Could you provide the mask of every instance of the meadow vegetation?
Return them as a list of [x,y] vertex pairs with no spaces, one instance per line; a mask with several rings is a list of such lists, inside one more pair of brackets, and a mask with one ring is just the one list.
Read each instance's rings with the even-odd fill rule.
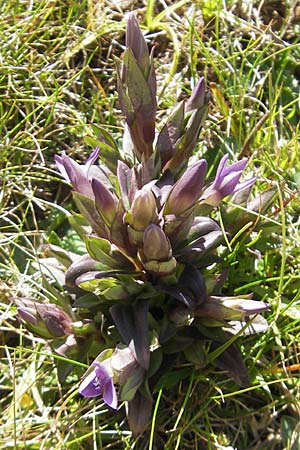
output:
[[[300,319],[300,205],[299,198],[300,176],[300,92],[300,11],[295,0],[262,2],[224,1],[105,1],[84,0],[80,2],[59,0],[23,1],[2,0],[0,7],[0,181],[0,349],[1,355],[0,448],[61,450],[130,449],[182,449],[295,450],[300,447]],[[227,294],[253,294],[255,299],[268,303],[271,310],[263,314],[270,327],[263,332],[240,337],[238,341],[249,375],[250,385],[242,388],[214,363],[181,367],[159,384],[149,430],[141,436],[133,436],[129,429],[123,407],[112,413],[101,400],[89,402],[78,394],[80,378],[86,365],[78,363],[75,371],[62,384],[58,379],[56,365],[61,358],[18,322],[13,298],[19,296],[47,299],[47,287],[40,282],[45,269],[40,264],[44,243],[60,243],[67,250],[81,252],[84,244],[68,223],[68,212],[75,208],[68,186],[62,182],[54,162],[54,154],[63,151],[78,162],[84,162],[97,144],[98,127],[111,132],[117,141],[121,141],[124,123],[116,90],[117,81],[116,66],[124,50],[125,13],[135,10],[148,42],[154,50],[158,89],[159,118],[163,119],[176,102],[189,96],[199,76],[204,76],[211,93],[209,113],[197,147],[198,154],[207,159],[212,175],[225,152],[232,161],[245,156],[249,158],[246,173],[259,177],[253,189],[256,196],[273,187],[275,201],[263,216],[264,228],[257,232],[247,222],[244,227],[245,239],[228,238],[221,253],[229,270],[223,293]],[[222,208],[216,217],[222,222]]]

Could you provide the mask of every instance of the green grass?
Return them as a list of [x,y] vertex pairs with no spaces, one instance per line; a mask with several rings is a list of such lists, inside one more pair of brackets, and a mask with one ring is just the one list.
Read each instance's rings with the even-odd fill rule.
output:
[[92,150],[93,124],[107,127],[120,139],[122,122],[117,102],[115,60],[121,56],[124,40],[124,10],[110,7],[111,2],[66,2],[61,0],[24,2],[3,1],[0,5],[1,66],[0,71],[0,296],[1,307],[0,330],[1,341],[0,382],[0,448],[33,449],[187,449],[296,450],[300,444],[299,422],[300,410],[299,374],[300,370],[300,254],[299,199],[300,169],[299,90],[300,66],[299,25],[292,14],[295,3],[278,3],[279,16],[273,16],[268,4],[228,3],[226,11],[221,2],[183,1],[166,11],[162,2],[131,2],[132,8],[138,10],[144,29],[150,31],[149,42],[156,44],[155,50],[161,113],[168,110],[179,96],[185,96],[199,72],[205,75],[212,90],[212,106],[198,151],[215,167],[221,155],[228,151],[233,158],[243,154],[250,157],[249,170],[258,175],[256,195],[271,185],[278,189],[278,200],[264,218],[268,227],[259,235],[249,232],[252,241],[242,244],[232,240],[223,252],[231,268],[225,290],[230,294],[254,292],[255,298],[270,302],[271,312],[265,315],[271,327],[266,333],[238,338],[252,384],[242,390],[213,364],[188,369],[188,375],[169,388],[163,386],[156,394],[156,404],[149,432],[138,438],[131,437],[122,407],[117,413],[109,412],[100,401],[88,401],[77,394],[78,381],[83,371],[79,364],[64,386],[59,384],[54,364],[58,357],[43,342],[18,325],[11,297],[18,295],[47,297],[39,272],[33,272],[30,263],[41,251],[38,246],[45,241],[51,230],[62,236],[67,232],[66,246],[80,244],[68,230],[65,211],[71,206],[69,192],[60,182],[53,163],[53,154],[65,150],[80,161]]

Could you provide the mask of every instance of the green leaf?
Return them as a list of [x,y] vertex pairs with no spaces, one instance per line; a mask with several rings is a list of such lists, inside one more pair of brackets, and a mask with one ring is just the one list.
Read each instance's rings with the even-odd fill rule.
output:
[[79,210],[95,232],[102,237],[107,237],[107,231],[105,225],[96,209],[94,200],[84,195],[77,192],[73,192],[73,197],[76,204]]
[[192,344],[184,350],[184,354],[187,360],[192,363],[197,367],[202,368],[206,366],[207,364],[207,354],[206,349],[204,343],[204,341],[195,340]]
[[163,357],[163,353],[161,348],[159,348],[153,352],[150,353],[150,363],[147,375],[149,379],[150,378],[157,372],[157,371],[160,367],[162,363]]
[[76,308],[92,308],[99,305],[102,301],[101,298],[100,298],[95,295],[91,293],[89,293],[87,294],[76,298],[73,305]]
[[111,243],[108,240],[92,236],[86,236],[84,238],[87,250],[92,258],[106,265],[112,269],[121,269],[129,271],[133,269],[132,263],[120,252],[112,247]]
[[81,239],[83,240],[85,235],[89,235],[91,232],[91,227],[86,219],[82,214],[76,213],[72,213],[72,215],[68,217],[69,222],[71,226],[76,232]]

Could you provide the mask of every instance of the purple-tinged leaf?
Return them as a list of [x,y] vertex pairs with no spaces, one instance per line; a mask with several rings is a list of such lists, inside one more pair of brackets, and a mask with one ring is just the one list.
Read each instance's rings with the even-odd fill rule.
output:
[[171,114],[166,123],[163,127],[159,134],[157,139],[156,150],[159,153],[161,161],[161,166],[164,167],[166,163],[170,160],[174,153],[177,140],[179,139],[181,135],[183,130],[184,116],[184,102],[182,101]]
[[[130,48],[138,65],[140,68],[145,78],[147,78],[149,73],[150,63],[149,53],[147,44],[143,35],[140,29],[136,16],[134,12],[128,14],[127,18],[126,37],[126,48]],[[125,73],[122,77],[124,78]]]
[[206,85],[204,77],[201,77],[198,81],[193,90],[191,96],[187,102],[186,104],[185,111],[187,112],[191,111],[195,109],[199,109],[204,106],[205,100],[205,93]]
[[126,413],[130,428],[135,436],[143,433],[147,427],[151,415],[152,409],[152,402],[148,398],[144,396],[138,391],[133,399],[127,403],[126,408]]
[[106,226],[96,209],[94,200],[84,195],[77,192],[73,192],[73,197],[76,204],[80,212],[84,217],[90,225],[93,231],[99,236],[103,238],[108,238],[108,231]]
[[126,164],[121,161],[118,162],[117,175],[118,181],[122,200],[125,208],[128,209],[130,208],[133,198],[137,189],[136,179],[133,170],[126,165]]
[[140,366],[147,370],[149,366],[150,356],[148,332],[148,324],[147,320],[148,310],[148,301],[141,301],[134,306],[135,307],[119,305],[115,305],[110,308],[110,312],[120,334],[125,344],[128,345],[134,354],[136,359]]
[[82,275],[86,273],[96,272],[97,273],[107,273],[105,274],[111,273],[116,271],[111,271],[111,267],[108,265],[100,261],[97,261],[88,254],[86,254],[81,256],[74,262],[70,265],[65,275],[65,279],[66,285],[71,286],[76,286],[76,280]]
[[182,169],[186,167],[188,161],[193,152],[198,141],[200,132],[207,115],[208,107],[206,103],[202,108],[191,113],[191,116],[186,126],[182,136],[177,142],[174,154],[170,160],[165,164],[164,170],[169,169],[176,176],[181,173]]
[[125,401],[131,401],[134,397],[137,391],[143,382],[145,378],[145,374],[146,372],[144,368],[137,364],[137,367],[133,370],[132,370],[131,374],[128,374],[126,378],[122,384],[119,391],[119,396],[120,400]]
[[207,295],[205,283],[204,279],[199,270],[190,265],[186,265],[183,272],[180,277],[176,286],[161,286],[160,289],[178,300],[183,303],[189,308],[193,310],[197,307],[205,302]]
[[[232,378],[238,386],[245,387],[249,386],[249,381],[248,372],[245,364],[239,349],[235,344],[231,344],[221,355],[216,358],[215,362],[218,367],[222,370],[226,371]],[[212,350],[217,349],[217,345],[213,343],[212,346]]]

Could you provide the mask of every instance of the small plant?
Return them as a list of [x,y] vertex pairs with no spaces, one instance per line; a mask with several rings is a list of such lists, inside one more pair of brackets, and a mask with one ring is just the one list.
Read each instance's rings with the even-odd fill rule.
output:
[[[248,385],[247,372],[235,341],[245,329],[264,330],[268,326],[260,313],[269,309],[266,303],[253,300],[251,294],[237,297],[220,294],[227,277],[221,250],[230,233],[239,233],[237,239],[242,238],[244,226],[252,221],[252,228],[260,226],[259,216],[269,205],[275,193],[271,190],[249,201],[251,189],[257,178],[242,178],[247,158],[228,165],[228,155],[223,155],[214,178],[207,178],[207,162],[192,155],[207,114],[209,98],[204,79],[200,78],[188,100],[179,103],[160,128],[156,123],[156,81],[153,60],[134,13],[128,15],[125,50],[122,67],[118,67],[118,90],[120,103],[126,122],[121,150],[110,134],[102,130],[97,147],[84,165],[79,165],[64,152],[55,158],[60,173],[71,186],[75,203],[80,213],[72,213],[68,220],[85,244],[87,253],[82,255],[69,252],[49,243],[45,249],[48,257],[57,257],[56,276],[49,285],[49,303],[33,298],[15,298],[20,320],[35,334],[48,340],[57,353],[68,358],[58,366],[60,380],[64,381],[73,368],[72,359],[91,364],[80,385],[79,392],[86,397],[101,397],[113,409],[117,409],[119,402],[125,402],[129,424],[134,433],[141,433],[146,428],[152,411],[153,395],[175,369],[174,364],[201,367],[214,361],[242,385]],[[222,228],[216,219],[216,209],[222,206]],[[223,204],[222,199],[233,195],[230,205]]]

